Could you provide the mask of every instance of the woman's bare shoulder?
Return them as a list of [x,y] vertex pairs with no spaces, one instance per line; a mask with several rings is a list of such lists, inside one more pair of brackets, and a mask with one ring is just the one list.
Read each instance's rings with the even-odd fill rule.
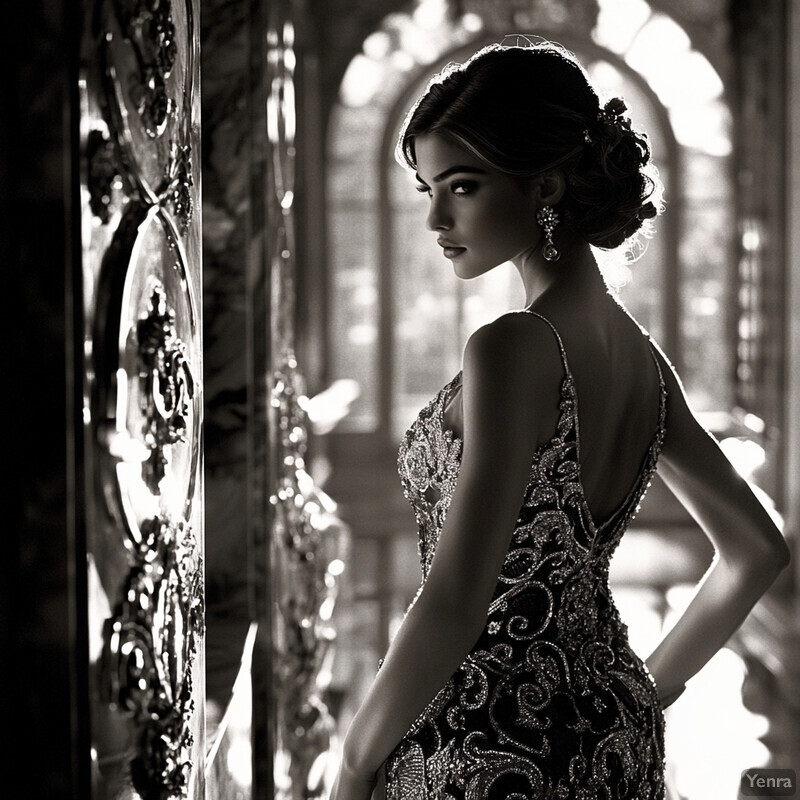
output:
[[504,368],[509,366],[537,370],[543,367],[557,367],[560,372],[563,366],[558,337],[554,328],[541,315],[524,311],[511,311],[480,327],[470,336],[465,349],[465,364],[470,355],[475,364],[484,369]]
[[503,419],[516,428],[522,439],[537,442],[550,433],[553,425],[552,415],[557,411],[565,371],[556,335],[544,321],[528,313],[510,312],[481,327],[471,335],[465,349],[462,386],[466,403],[492,410],[491,414],[498,420]]

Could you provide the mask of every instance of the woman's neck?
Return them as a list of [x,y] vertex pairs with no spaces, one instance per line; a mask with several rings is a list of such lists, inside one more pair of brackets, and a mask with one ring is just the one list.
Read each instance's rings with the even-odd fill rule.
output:
[[557,262],[549,262],[544,259],[538,249],[520,263],[516,265],[521,276],[525,290],[525,307],[529,308],[546,294],[553,294],[563,292],[572,293],[578,291],[585,291],[592,286],[604,292],[606,288],[595,258],[589,245],[584,243],[575,243],[564,250]]

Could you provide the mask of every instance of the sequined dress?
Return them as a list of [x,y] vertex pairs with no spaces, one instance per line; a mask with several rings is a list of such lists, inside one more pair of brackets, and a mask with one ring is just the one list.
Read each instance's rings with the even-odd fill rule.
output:
[[[420,715],[385,763],[387,800],[661,800],[664,795],[664,719],[653,679],[629,644],[628,633],[608,591],[609,559],[637,510],[654,473],[665,431],[666,389],[658,360],[649,342],[660,383],[658,424],[633,488],[611,518],[597,527],[592,520],[580,479],[577,398],[564,347],[556,328],[545,318],[529,311],[544,320],[555,333],[564,367],[558,424],[552,439],[534,452],[525,495],[481,636],[458,669]],[[462,380],[460,372],[421,412],[401,442],[398,465],[404,492],[412,505],[418,525],[422,583],[426,579],[458,477],[462,442],[443,426],[444,408]]]

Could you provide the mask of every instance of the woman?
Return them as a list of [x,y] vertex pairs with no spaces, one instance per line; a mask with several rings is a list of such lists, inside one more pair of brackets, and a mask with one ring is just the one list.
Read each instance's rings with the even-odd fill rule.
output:
[[[344,741],[342,763],[332,800],[369,800],[384,764],[387,796],[397,800],[527,798],[663,798],[663,710],[727,640],[788,561],[788,549],[766,511],[689,409],[679,379],[661,351],[609,293],[590,249],[620,247],[656,214],[657,189],[646,138],[632,130],[619,98],[602,106],[574,56],[545,42],[527,48],[492,45],[436,76],[407,118],[398,146],[399,157],[418,174],[419,189],[430,196],[429,225],[459,278],[469,280],[510,259],[521,273],[526,305],[475,331],[465,347],[462,370],[423,410],[401,444],[398,469],[419,526],[423,582]],[[608,589],[608,561],[648,487],[658,460],[660,476],[693,515],[716,547],[716,559],[684,614],[644,663],[634,654]]]

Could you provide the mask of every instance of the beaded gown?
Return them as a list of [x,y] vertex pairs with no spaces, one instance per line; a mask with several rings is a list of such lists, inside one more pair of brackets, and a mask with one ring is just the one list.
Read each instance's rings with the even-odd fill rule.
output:
[[[631,649],[626,628],[608,591],[610,557],[636,512],[654,473],[665,431],[666,387],[652,343],[648,341],[660,384],[658,424],[634,485],[617,511],[600,526],[593,522],[580,481],[577,398],[562,339],[549,320],[531,311],[551,327],[560,348],[564,371],[557,428],[551,440],[535,450],[520,512],[481,634],[464,661],[409,729],[385,763],[387,800],[662,800],[664,793],[664,720],[654,681],[640,658]],[[460,386],[460,372],[421,412],[401,442],[398,465],[404,492],[412,505],[418,526],[422,584],[426,579],[458,477],[462,442],[443,425],[444,408]]]

